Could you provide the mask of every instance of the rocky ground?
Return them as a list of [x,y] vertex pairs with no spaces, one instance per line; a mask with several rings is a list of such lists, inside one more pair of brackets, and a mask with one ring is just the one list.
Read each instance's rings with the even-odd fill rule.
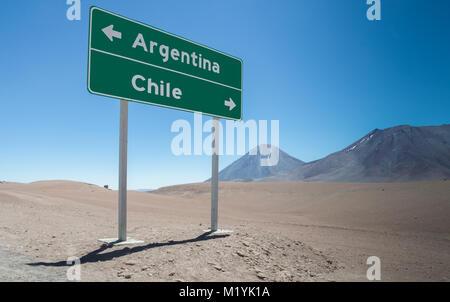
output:
[[449,188],[445,183],[417,184],[405,187],[401,184],[376,186],[364,184],[345,185],[329,184],[272,184],[270,188],[262,184],[221,184],[219,226],[224,229],[233,230],[231,234],[212,234],[203,232],[209,227],[209,201],[208,184],[197,184],[167,188],[151,193],[129,191],[128,235],[145,243],[126,246],[115,246],[102,243],[97,239],[112,237],[117,233],[117,192],[87,184],[68,182],[40,182],[29,184],[0,183],[0,247],[0,281],[67,281],[66,273],[72,266],[67,264],[68,257],[77,257],[81,262],[81,281],[366,281],[367,258],[374,255],[380,257],[382,262],[382,281],[448,281],[450,269],[450,240],[448,236]]

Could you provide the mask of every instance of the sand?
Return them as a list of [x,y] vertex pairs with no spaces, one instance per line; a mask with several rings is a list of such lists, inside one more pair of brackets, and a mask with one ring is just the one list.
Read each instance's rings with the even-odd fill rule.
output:
[[67,257],[75,256],[81,259],[81,281],[366,281],[367,258],[374,255],[381,259],[381,281],[450,281],[450,182],[378,183],[219,183],[219,228],[233,230],[231,235],[203,234],[209,226],[210,214],[210,188],[208,183],[192,184],[168,187],[151,192],[128,191],[128,235],[145,243],[131,246],[111,246],[100,243],[97,239],[117,236],[117,192],[93,185],[67,181],[44,181],[27,184],[0,182],[0,281],[66,281]]

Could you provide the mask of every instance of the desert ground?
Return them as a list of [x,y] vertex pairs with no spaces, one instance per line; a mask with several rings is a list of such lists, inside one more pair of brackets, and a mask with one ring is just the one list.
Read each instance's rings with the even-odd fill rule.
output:
[[145,243],[128,246],[113,246],[102,243],[97,239],[117,236],[117,192],[89,184],[66,181],[43,181],[26,184],[2,182],[0,188],[0,281],[66,281],[67,257],[75,256],[81,259],[81,281],[366,281],[367,258],[374,255],[381,259],[381,281],[450,281],[450,181],[403,183],[243,183],[221,182],[219,186],[219,228],[233,231],[230,235],[203,233],[210,225],[210,183],[202,183],[173,186],[150,192],[128,191],[128,235]]

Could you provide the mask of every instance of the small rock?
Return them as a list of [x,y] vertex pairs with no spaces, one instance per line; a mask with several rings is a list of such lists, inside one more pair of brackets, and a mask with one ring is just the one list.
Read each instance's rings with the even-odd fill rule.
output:
[[126,274],[122,276],[126,279],[131,279],[132,275],[130,274]]
[[260,273],[257,273],[257,277],[260,279],[264,279],[263,280],[267,278],[262,272],[258,272]]
[[236,254],[241,257],[247,257],[247,255],[240,251],[236,251]]
[[175,274],[175,272],[171,272],[170,274],[169,272],[169,276],[174,276]]
[[131,260],[126,262],[125,261],[125,265],[133,266],[136,265],[136,262]]
[[261,248],[267,256],[268,255],[270,254],[270,251],[264,248]]
[[246,242],[242,242],[243,245],[247,247],[251,246]]
[[223,268],[217,265],[213,267],[215,268],[215,269],[219,271],[224,271]]

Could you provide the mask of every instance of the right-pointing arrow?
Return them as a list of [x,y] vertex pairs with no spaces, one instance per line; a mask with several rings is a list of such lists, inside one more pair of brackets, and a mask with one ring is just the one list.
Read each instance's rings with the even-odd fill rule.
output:
[[228,107],[229,107],[230,112],[234,107],[235,109],[236,105],[230,96],[229,100],[225,100],[224,105]]
[[114,25],[110,25],[102,29],[102,30],[111,42],[113,42],[113,38],[116,38],[121,39],[122,37],[122,33],[114,30],[114,28],[113,30]]

